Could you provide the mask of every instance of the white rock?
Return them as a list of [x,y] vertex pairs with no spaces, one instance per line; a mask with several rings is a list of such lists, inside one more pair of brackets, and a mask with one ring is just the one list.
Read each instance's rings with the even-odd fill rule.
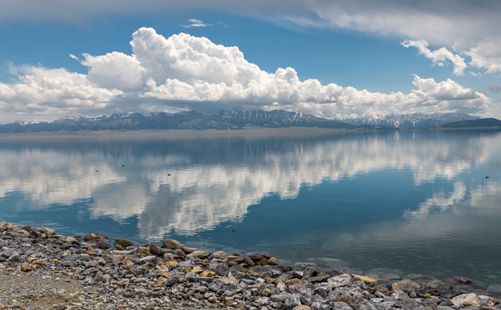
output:
[[462,294],[455,297],[451,299],[451,303],[452,302],[454,306],[459,307],[470,306],[478,308],[481,306],[481,301],[479,297],[474,293],[471,293],[467,294]]
[[332,285],[333,287],[337,287],[346,286],[352,283],[352,278],[350,274],[340,274],[342,275],[335,276],[331,278],[328,279],[328,283]]

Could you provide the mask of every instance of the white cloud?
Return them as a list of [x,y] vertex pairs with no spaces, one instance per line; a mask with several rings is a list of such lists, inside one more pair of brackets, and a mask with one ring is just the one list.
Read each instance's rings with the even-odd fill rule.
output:
[[81,111],[97,110],[101,110],[107,107],[116,98],[123,92],[119,90],[103,88],[95,85],[89,81],[86,75],[77,73],[69,72],[64,69],[48,69],[41,67],[22,67],[14,69],[19,81],[11,84],[0,83],[0,107],[2,111],[0,114],[0,120],[6,121],[10,120],[15,115],[19,117],[26,115],[29,117],[42,118],[48,117],[52,118],[59,117],[69,114],[77,114]]
[[187,28],[204,28],[209,26],[212,24],[205,23],[203,20],[191,18],[192,19],[188,19],[186,24],[181,25],[182,27]]
[[407,47],[405,48],[413,47],[417,48],[419,53],[429,59],[435,64],[439,66],[443,66],[446,60],[450,61],[454,67],[454,75],[463,75],[464,71],[467,66],[465,62],[464,58],[450,51],[444,47],[434,50],[430,50],[428,47],[428,43],[424,40],[412,41],[414,40],[406,40],[402,42],[402,46]]
[[466,54],[472,58],[471,64],[479,68],[485,68],[488,72],[493,73],[497,73],[501,72],[501,49],[498,42],[501,40],[501,36],[497,37],[492,40],[483,41],[468,50]]
[[501,3],[492,1],[481,1],[473,2],[465,0],[458,1],[454,0],[419,2],[391,0],[386,0],[375,2],[368,0],[356,1],[338,0],[336,1],[315,1],[306,5],[311,12],[309,17],[304,14],[295,13],[287,18],[288,21],[309,26],[351,29],[380,35],[404,38],[408,38],[415,41],[424,40],[432,44],[446,47],[440,53],[445,53],[445,49],[462,51],[471,58],[471,65],[485,69],[490,72],[501,72],[501,50],[496,42],[501,41],[501,20],[499,16],[501,12]]
[[99,113],[104,114],[114,111],[140,111],[147,106],[149,110],[159,110],[167,104],[170,110],[174,106],[195,108],[209,104],[223,108],[236,105],[243,108],[283,109],[301,111],[331,118],[342,118],[384,114],[421,112],[425,113],[456,112],[479,114],[487,112],[492,100],[480,92],[464,87],[449,79],[442,81],[414,76],[412,89],[409,93],[400,92],[382,93],[338,85],[334,83],[323,84],[317,79],[300,80],[294,68],[278,68],[274,73],[267,72],[247,60],[238,47],[218,45],[206,38],[180,33],[166,38],[151,28],[141,28],[132,34],[132,54],[113,52],[96,56],[84,54],[81,63],[89,69],[87,74],[74,73],[61,69],[49,69],[37,67],[27,67],[16,71],[18,81],[14,83],[0,83],[0,103],[2,120],[24,117],[41,118],[52,116]]
[[144,85],[144,80],[143,75],[145,70],[139,61],[134,56],[130,56],[119,52],[112,52],[99,56],[94,56],[87,54],[83,54],[84,60],[80,62],[89,68],[89,71],[87,75],[88,80],[96,84],[109,89],[120,89],[125,91],[138,90]]
[[170,12],[177,9],[206,9],[261,16],[275,22],[311,27],[350,29],[368,33],[414,40],[425,40],[431,44],[445,47],[449,50],[463,51],[470,56],[472,65],[493,72],[501,72],[501,50],[497,44],[501,39],[501,2],[488,0],[474,1],[467,0],[415,1],[383,0],[379,1],[365,0],[354,1],[350,0],[281,0],[270,1],[264,0],[245,1],[223,0],[186,0],[181,2],[172,0],[146,0],[141,2],[133,0],[109,0],[105,1],[93,0],[82,1],[48,0],[44,1],[28,0],[16,1],[0,0],[0,21],[21,20],[60,20],[80,23],[96,16],[119,14],[124,15],[145,12]]

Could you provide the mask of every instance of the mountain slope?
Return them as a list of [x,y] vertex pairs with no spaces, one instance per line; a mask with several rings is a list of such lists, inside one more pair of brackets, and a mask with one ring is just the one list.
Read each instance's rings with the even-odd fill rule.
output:
[[279,110],[269,111],[256,110],[252,111],[228,110],[218,111],[191,111],[172,114],[166,113],[160,113],[142,114],[138,113],[122,114],[114,114],[109,116],[69,118],[48,122],[25,123],[18,122],[0,125],[0,133],[79,131],[122,130],[155,130],[178,129],[193,129],[197,130],[214,129],[272,128],[289,127],[308,127],[350,129],[393,129],[449,128],[500,127],[501,121],[494,119],[481,119],[465,114],[419,114],[389,115],[372,118],[365,118],[341,120],[326,119],[299,112],[291,112]]
[[405,129],[413,129],[436,128],[449,123],[467,120],[473,120],[478,118],[476,117],[461,113],[439,113],[433,114],[414,113],[410,114],[392,114],[369,118],[359,118],[342,120],[350,124],[357,125],[380,126]]
[[493,118],[482,118],[484,119],[468,120],[461,121],[445,124],[440,127],[444,128],[500,128],[501,130],[501,120],[500,120]]
[[137,113],[89,118],[84,117],[58,120],[51,122],[25,123],[15,123],[0,125],[0,132],[5,133],[30,132],[84,131],[97,130],[127,130],[182,129],[239,129],[251,127],[263,127],[267,128],[290,127],[344,128],[349,129],[360,127],[335,120],[329,120],[298,112],[290,112],[277,110],[273,111],[244,111],[222,110],[218,111],[197,112],[192,111],[173,114],[165,113],[154,113],[145,115]]

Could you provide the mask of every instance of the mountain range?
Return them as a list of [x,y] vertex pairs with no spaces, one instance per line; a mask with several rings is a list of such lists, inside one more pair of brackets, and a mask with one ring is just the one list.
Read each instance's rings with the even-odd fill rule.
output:
[[220,110],[218,111],[191,111],[176,113],[158,113],[142,114],[138,113],[116,114],[107,116],[67,118],[48,122],[17,122],[0,125],[0,133],[41,132],[76,131],[125,130],[147,130],[190,129],[198,130],[213,129],[236,129],[251,128],[308,127],[350,129],[393,129],[397,128],[408,129],[428,128],[497,127],[501,128],[501,121],[494,119],[481,119],[465,114],[450,113],[444,114],[423,114],[389,115],[370,118],[364,118],[335,120],[322,118],[299,112],[291,112],[279,110],[268,111],[256,110],[251,111],[229,110]]

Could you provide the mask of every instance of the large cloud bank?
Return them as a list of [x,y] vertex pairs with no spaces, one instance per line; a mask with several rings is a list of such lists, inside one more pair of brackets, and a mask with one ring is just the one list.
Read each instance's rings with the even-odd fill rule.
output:
[[480,92],[466,88],[449,79],[442,81],[414,76],[411,90],[407,93],[399,92],[383,93],[332,84],[323,84],[317,79],[301,80],[293,68],[279,68],[274,72],[266,72],[257,65],[247,61],[238,47],[229,47],[215,44],[208,39],[183,33],[173,35],[167,38],[159,34],[153,28],[141,28],[133,33],[131,43],[132,53],[111,52],[103,55],[83,54],[80,61],[89,71],[85,74],[70,72],[64,69],[51,69],[40,67],[24,67],[12,69],[18,81],[11,83],[0,83],[0,121],[11,121],[15,119],[51,119],[63,116],[83,114],[87,115],[137,111],[168,111],[210,106],[219,108],[236,107],[248,109],[283,109],[300,111],[330,118],[346,118],[395,113],[419,113],[456,112],[479,114],[487,112],[491,100]]

